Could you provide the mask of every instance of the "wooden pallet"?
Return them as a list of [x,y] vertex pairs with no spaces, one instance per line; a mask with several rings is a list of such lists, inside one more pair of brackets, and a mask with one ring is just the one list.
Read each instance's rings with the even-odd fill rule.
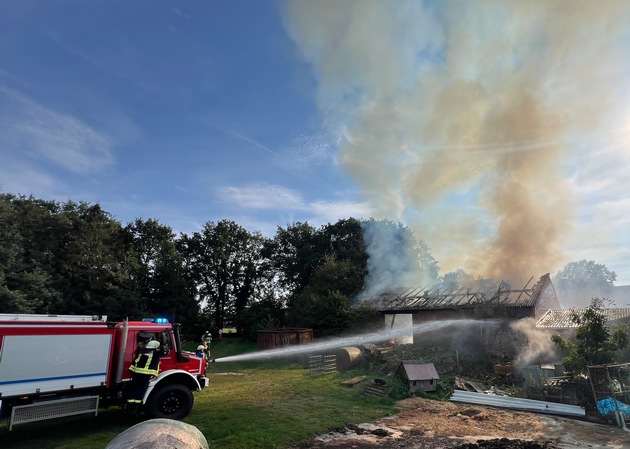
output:
[[341,384],[349,387],[352,387],[357,384],[367,379],[367,376],[363,375],[365,376],[358,376],[345,381],[341,382]]
[[385,385],[374,383],[366,385],[362,393],[367,396],[378,397],[383,397],[388,396],[390,388]]

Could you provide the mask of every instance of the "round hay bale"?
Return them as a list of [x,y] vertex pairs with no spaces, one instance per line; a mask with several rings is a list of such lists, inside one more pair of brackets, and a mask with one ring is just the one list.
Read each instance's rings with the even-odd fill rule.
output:
[[337,350],[336,355],[336,365],[337,371],[344,372],[342,371],[347,371],[358,366],[363,360],[363,354],[362,350],[356,347],[342,347]]
[[208,449],[208,444],[203,434],[194,426],[179,421],[167,419],[152,419],[140,423],[133,426],[121,433],[108,444],[105,449],[170,449],[174,448],[183,449]]

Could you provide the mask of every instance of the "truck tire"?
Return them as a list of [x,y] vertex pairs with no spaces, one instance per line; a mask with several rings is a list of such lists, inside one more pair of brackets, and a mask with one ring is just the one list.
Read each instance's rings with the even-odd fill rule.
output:
[[178,384],[171,384],[161,387],[151,395],[146,404],[146,412],[151,418],[182,419],[188,415],[192,409],[194,400],[192,392],[188,387]]

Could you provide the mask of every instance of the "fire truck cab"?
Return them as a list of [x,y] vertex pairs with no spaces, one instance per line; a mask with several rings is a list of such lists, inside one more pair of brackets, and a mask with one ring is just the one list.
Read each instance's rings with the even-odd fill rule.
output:
[[194,400],[193,393],[208,386],[209,381],[205,374],[206,365],[204,360],[182,350],[178,325],[159,320],[153,322],[139,321],[107,322],[106,317],[64,315],[0,314],[0,417],[9,417],[9,430],[13,425],[59,417],[87,413],[98,414],[99,407],[125,404],[132,373],[129,369],[136,356],[140,332],[160,342],[161,353],[159,375],[151,380],[143,399],[144,412],[152,418],[182,419],[191,411]]

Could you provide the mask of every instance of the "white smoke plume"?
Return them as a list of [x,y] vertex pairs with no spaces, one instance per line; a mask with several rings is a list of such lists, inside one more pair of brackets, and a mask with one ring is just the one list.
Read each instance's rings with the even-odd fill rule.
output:
[[463,268],[474,275],[522,282],[523,278],[556,270],[566,260],[562,250],[575,218],[577,199],[570,189],[570,159],[576,151],[591,152],[588,137],[592,131],[606,124],[626,74],[630,2],[581,0],[473,1],[291,0],[284,5],[285,25],[305,59],[312,64],[318,80],[317,100],[325,125],[339,138],[338,163],[349,172],[368,201],[375,219],[400,220],[430,247],[444,272]]
[[518,353],[514,359],[514,364],[518,371],[527,365],[557,362],[562,361],[562,356],[555,345],[551,340],[552,333],[535,327],[536,319],[532,318],[528,318],[511,322],[511,329],[516,332],[520,340],[519,344],[514,346],[518,348]]

